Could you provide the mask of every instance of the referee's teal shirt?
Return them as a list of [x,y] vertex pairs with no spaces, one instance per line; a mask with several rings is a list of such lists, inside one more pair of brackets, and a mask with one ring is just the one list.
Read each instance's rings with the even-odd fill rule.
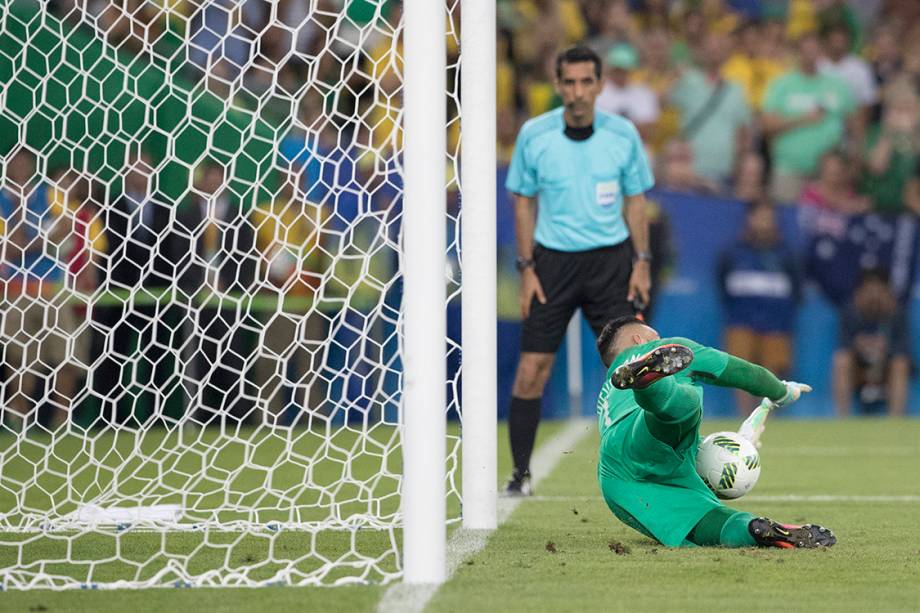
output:
[[538,197],[538,210],[535,241],[544,247],[562,251],[581,251],[619,244],[630,236],[623,215],[623,196],[639,195],[654,186],[654,179],[639,135],[634,125],[628,119],[596,111],[593,134],[586,140],[576,141],[565,136],[564,109],[558,108],[527,121],[520,130],[506,181],[506,188],[511,192],[528,197]]

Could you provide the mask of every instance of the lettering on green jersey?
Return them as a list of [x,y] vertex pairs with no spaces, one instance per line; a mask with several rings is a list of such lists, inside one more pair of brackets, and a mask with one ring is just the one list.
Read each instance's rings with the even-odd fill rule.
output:
[[602,387],[601,391],[598,398],[598,407],[597,412],[604,420],[604,426],[609,427],[613,422],[609,414],[609,396],[612,390],[612,384],[608,379]]

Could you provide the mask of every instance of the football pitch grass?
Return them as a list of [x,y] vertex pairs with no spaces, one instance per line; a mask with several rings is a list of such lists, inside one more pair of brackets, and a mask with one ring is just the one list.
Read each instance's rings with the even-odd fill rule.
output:
[[[768,425],[761,451],[763,471],[754,491],[731,506],[782,521],[820,523],[833,529],[840,540],[831,550],[666,549],[620,524],[600,500],[596,480],[596,434],[594,429],[570,450],[559,455],[556,467],[538,486],[537,495],[522,502],[511,516],[489,539],[484,549],[463,562],[429,603],[428,611],[697,611],[728,607],[748,611],[805,610],[836,611],[920,611],[920,420],[785,421],[774,418]],[[0,611],[164,611],[172,609],[222,611],[374,611],[388,586],[370,585],[338,588],[176,589],[93,591],[10,591],[0,594]],[[500,476],[509,472],[506,432],[500,428]],[[704,422],[703,433],[736,428],[737,422]],[[565,426],[559,423],[544,423],[539,441],[546,441]]]

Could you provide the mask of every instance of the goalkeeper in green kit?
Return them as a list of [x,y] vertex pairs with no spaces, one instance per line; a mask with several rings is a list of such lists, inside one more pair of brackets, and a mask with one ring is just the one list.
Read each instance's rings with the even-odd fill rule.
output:
[[803,384],[781,381],[765,368],[684,338],[660,338],[655,330],[636,317],[622,317],[607,323],[596,343],[608,371],[598,399],[600,442],[598,476],[604,500],[622,522],[668,547],[699,546],[810,548],[835,545],[836,539],[830,530],[814,524],[792,527],[730,508],[721,503],[697,474],[695,465],[702,411],[702,383],[740,389],[764,398],[773,409],[790,404],[811,388]]

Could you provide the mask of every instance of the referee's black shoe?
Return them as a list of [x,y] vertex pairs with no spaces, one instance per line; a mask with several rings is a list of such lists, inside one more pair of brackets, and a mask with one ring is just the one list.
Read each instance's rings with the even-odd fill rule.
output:
[[783,524],[764,518],[755,518],[749,522],[748,530],[759,546],[764,547],[793,548],[809,548],[830,547],[837,543],[837,539],[829,529],[813,524],[807,524],[802,526]]
[[522,472],[515,470],[505,488],[505,495],[511,497],[524,497],[532,495],[531,474],[527,471]]
[[619,389],[644,389],[661,378],[672,375],[686,368],[692,362],[694,355],[692,350],[685,346],[677,344],[665,344],[634,358],[615,369],[611,379],[614,386]]

